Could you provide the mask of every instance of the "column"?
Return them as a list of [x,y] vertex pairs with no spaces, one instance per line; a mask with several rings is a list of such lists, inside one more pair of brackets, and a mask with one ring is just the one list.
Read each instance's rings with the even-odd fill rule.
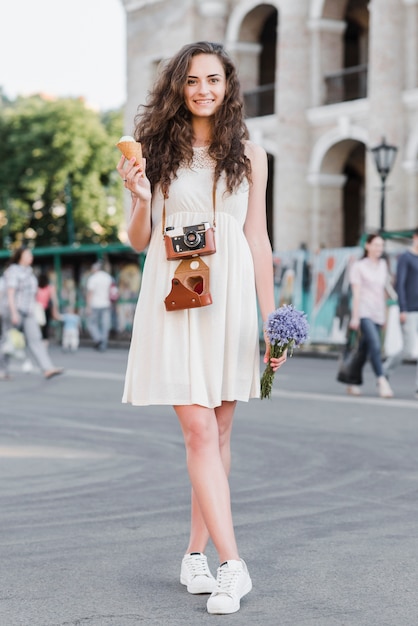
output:
[[324,19],[309,20],[308,26],[311,33],[311,106],[320,106],[325,103],[326,93],[325,76],[342,69],[343,59],[343,47],[342,36],[347,25],[344,21]]
[[224,41],[226,27],[227,7],[225,2],[218,0],[197,0],[197,10],[196,8],[197,17],[195,27],[195,37],[196,41],[203,40],[207,41],[220,42]]
[[[369,75],[369,100],[370,104],[369,125],[370,147],[378,145],[384,135],[388,143],[395,145],[399,148],[393,169],[387,180],[385,220],[385,230],[391,230],[403,227],[406,219],[405,211],[404,178],[402,167],[404,145],[404,122],[405,116],[402,100],[404,69],[403,47],[404,43],[404,8],[401,0],[372,0],[369,6],[370,12],[370,52]],[[370,229],[378,229],[380,221],[380,177],[377,172],[372,156],[368,153],[367,164],[366,215],[366,226]]]
[[403,0],[405,7],[405,44],[406,48],[405,69],[405,86],[406,90],[418,88],[418,0]]
[[309,154],[309,131],[305,113],[310,104],[310,49],[309,32],[307,26],[307,4],[305,0],[293,0],[282,4],[279,19],[279,33],[278,40],[279,46],[276,108],[278,119],[277,144],[279,157],[276,161],[274,211],[275,234],[274,246],[276,250],[282,250],[299,248],[301,242],[308,240],[310,190],[306,178]]

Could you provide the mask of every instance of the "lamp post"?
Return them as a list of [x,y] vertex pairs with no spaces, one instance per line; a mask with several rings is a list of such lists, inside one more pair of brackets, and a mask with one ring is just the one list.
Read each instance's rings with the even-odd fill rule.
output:
[[371,149],[375,161],[376,167],[381,179],[381,195],[380,218],[380,230],[384,232],[385,224],[385,202],[386,180],[393,166],[398,148],[396,146],[388,145],[384,136],[381,143],[381,144]]

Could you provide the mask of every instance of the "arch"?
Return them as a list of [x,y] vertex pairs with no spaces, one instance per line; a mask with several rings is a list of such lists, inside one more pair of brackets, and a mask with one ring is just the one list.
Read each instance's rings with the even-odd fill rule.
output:
[[232,12],[227,24],[226,45],[234,57],[240,70],[240,78],[247,118],[255,118],[274,114],[275,108],[275,86],[277,67],[277,36],[279,11],[274,0],[270,2],[261,2],[257,0],[248,0],[239,4]]
[[319,235],[338,246],[349,246],[356,245],[364,228],[365,220],[365,198],[367,131],[360,127],[350,127],[346,120],[345,124],[341,122],[339,128],[334,128],[323,135],[315,144],[311,156],[308,181],[314,188],[313,192],[312,219],[313,242],[319,243]]
[[341,124],[339,127],[332,129],[320,137],[313,147],[311,154],[308,170],[311,179],[320,174],[322,170],[325,157],[330,150],[337,144],[343,141],[351,140],[353,142],[360,142],[368,146],[368,134],[367,130],[359,126],[349,126],[345,128]]
[[366,153],[365,144],[360,142],[356,142],[350,148],[343,165],[343,173],[346,177],[346,181],[343,188],[342,201],[343,222],[342,224],[343,242],[344,246],[352,246],[357,244],[365,225],[365,200],[366,178]]
[[270,0],[266,3],[263,3],[258,0],[247,0],[239,4],[233,9],[229,17],[226,32],[226,47],[233,50],[235,48],[236,44],[240,42],[240,35],[242,24],[248,14],[259,7],[270,6],[279,11],[279,2],[276,0]]

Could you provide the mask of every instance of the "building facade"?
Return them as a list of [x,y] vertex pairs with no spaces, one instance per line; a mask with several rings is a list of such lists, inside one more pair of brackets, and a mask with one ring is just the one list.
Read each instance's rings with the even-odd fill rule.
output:
[[[418,226],[418,0],[274,0],[267,2],[245,0],[121,0],[126,10],[127,24],[127,75],[126,132],[131,133],[138,106],[146,101],[148,89],[155,77],[160,61],[170,56],[186,43],[202,40],[222,41],[238,66],[251,138],[265,148],[269,157],[270,176],[267,197],[270,236],[275,250],[292,250],[304,245],[310,250],[356,245],[362,232],[383,226],[388,230],[410,229]],[[388,180],[384,215],[381,206],[381,181],[371,151],[383,138],[398,149]]]

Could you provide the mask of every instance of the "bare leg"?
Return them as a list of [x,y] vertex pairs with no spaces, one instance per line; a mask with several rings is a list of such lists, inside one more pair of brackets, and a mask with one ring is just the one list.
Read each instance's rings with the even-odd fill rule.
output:
[[[223,402],[221,406],[216,408],[215,412],[218,425],[219,439],[219,447],[224,468],[227,475],[229,475],[231,462],[230,442],[231,438],[233,420],[236,402]],[[200,509],[194,490],[192,488],[191,497],[191,526],[189,544],[186,553],[197,552],[205,552],[206,546],[209,539],[209,534]]]
[[225,403],[216,410],[196,405],[174,407],[181,425],[186,447],[188,470],[193,490],[192,503],[192,536],[189,546],[193,544],[193,551],[202,551],[210,534],[221,562],[231,559],[239,560],[232,520],[228,475],[230,464],[230,440],[234,403]]

